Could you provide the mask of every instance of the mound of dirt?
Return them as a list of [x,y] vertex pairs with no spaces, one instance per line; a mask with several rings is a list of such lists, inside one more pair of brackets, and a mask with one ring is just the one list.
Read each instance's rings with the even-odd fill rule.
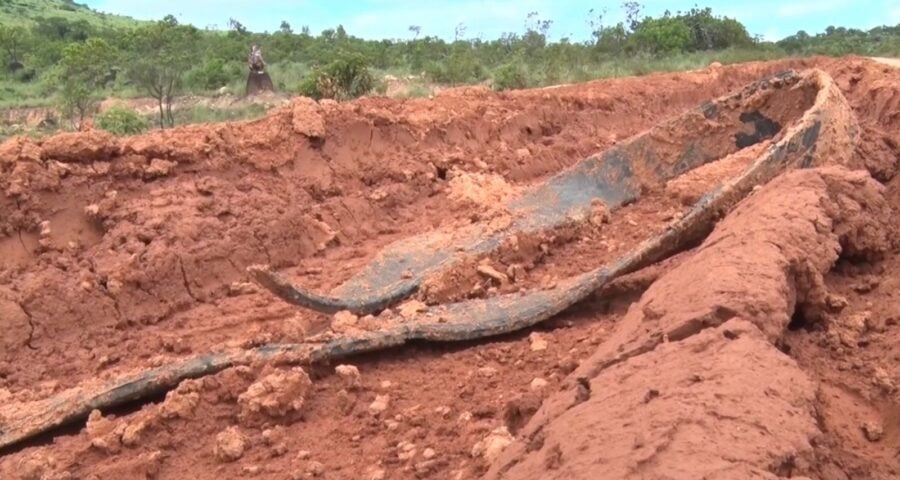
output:
[[[883,198],[881,187],[866,174],[831,168],[789,173],[772,182],[732,212],[687,261],[661,277],[629,311],[615,331],[567,380],[570,387],[550,397],[523,431],[520,441],[497,462],[487,478],[594,478],[605,474],[616,478],[733,476],[744,478],[783,474],[796,457],[811,458],[816,434],[815,385],[799,367],[775,348],[795,315],[814,318],[829,306],[822,276],[836,264],[839,255],[856,249],[883,253],[890,250],[893,212]],[[723,450],[721,446],[734,442],[742,447],[738,450]]]
[[[331,367],[305,368],[311,386],[285,366],[235,367],[204,379],[185,381],[162,401],[94,415],[90,423],[6,452],[0,458],[0,478],[307,478],[480,478],[492,465],[485,456],[501,455],[490,474],[572,476],[616,471],[632,477],[651,472],[692,479],[706,469],[740,477],[895,478],[900,470],[897,458],[900,319],[896,298],[900,260],[885,203],[899,209],[900,70],[866,60],[813,58],[731,66],[507,93],[478,89],[450,90],[430,100],[364,99],[347,103],[296,101],[252,122],[184,127],[121,139],[90,131],[41,139],[14,138],[0,145],[0,402],[8,407],[44,398],[86,381],[100,382],[202,352],[299,339],[328,329],[332,317],[292,308],[249,284],[246,266],[265,263],[322,292],[342,283],[391,242],[436,228],[469,224],[505,196],[703,102],[785,68],[821,68],[834,78],[861,125],[855,156],[833,162],[867,168],[883,188],[862,174],[822,170],[787,175],[753,196],[723,222],[702,247],[623,279],[539,328],[544,346],[534,351],[526,333],[460,346],[420,345],[352,360],[360,376],[350,384]],[[677,218],[708,185],[748,159],[731,158],[650,191],[643,201],[610,215],[599,210],[587,231],[560,230],[547,238],[521,238],[487,261],[479,258],[420,302],[479,296],[545,286],[597,265]],[[363,316],[353,328],[375,328],[389,317]],[[648,338],[656,348],[628,359],[621,353],[646,347]]]

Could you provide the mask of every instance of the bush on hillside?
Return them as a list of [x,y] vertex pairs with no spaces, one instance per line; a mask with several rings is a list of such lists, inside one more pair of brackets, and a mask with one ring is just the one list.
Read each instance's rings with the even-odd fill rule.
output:
[[195,87],[204,90],[212,90],[220,88],[228,84],[232,77],[226,69],[225,62],[220,59],[211,59],[190,73],[189,80],[190,84]]
[[322,69],[314,69],[301,83],[298,88],[300,94],[316,99],[326,98],[338,100],[347,100],[360,97],[369,93],[376,87],[376,82],[370,71],[368,62],[363,55],[355,54],[344,54]]
[[145,131],[149,128],[149,121],[135,111],[124,107],[113,107],[106,111],[97,115],[95,119],[96,126],[100,128],[116,135],[131,135],[141,133]]
[[525,71],[517,64],[507,64],[497,69],[494,74],[493,83],[494,90],[506,90],[526,88],[528,83]]

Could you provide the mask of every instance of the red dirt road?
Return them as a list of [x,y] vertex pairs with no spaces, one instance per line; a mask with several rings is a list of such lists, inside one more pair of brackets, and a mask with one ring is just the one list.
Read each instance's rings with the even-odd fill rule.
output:
[[[821,68],[833,77],[855,112],[862,131],[854,157],[833,162],[866,166],[868,172],[828,168],[785,175],[743,202],[700,247],[625,278],[534,331],[463,345],[420,344],[347,360],[360,371],[323,366],[254,365],[187,382],[164,397],[101,415],[0,454],[0,479],[326,478],[330,479],[617,478],[754,478],[885,479],[900,477],[900,273],[896,213],[900,206],[900,70],[868,60],[818,58],[734,66],[502,94],[475,88],[446,91],[432,100],[365,99],[344,104],[296,102],[259,121],[183,128],[119,140],[99,132],[59,135],[39,142],[15,138],[0,146],[0,421],[10,407],[49,396],[86,381],[105,379],[220,348],[295,341],[330,327],[331,317],[293,308],[250,283],[245,267],[266,263],[302,285],[324,291],[344,281],[391,241],[444,225],[458,225],[491,215],[491,207],[521,188],[669,117],[784,68]],[[529,258],[492,257],[497,271],[530,262],[516,277],[521,286],[542,285],[594,267],[677,216],[710,180],[699,173],[615,214],[599,233],[575,232],[522,250]],[[606,356],[700,308],[730,310],[705,330],[608,369],[596,369]],[[480,295],[491,288],[490,279],[462,270],[419,295],[426,302]],[[579,390],[579,378],[589,379],[590,395],[574,409],[563,408]],[[718,298],[709,292],[720,287],[732,293]]]

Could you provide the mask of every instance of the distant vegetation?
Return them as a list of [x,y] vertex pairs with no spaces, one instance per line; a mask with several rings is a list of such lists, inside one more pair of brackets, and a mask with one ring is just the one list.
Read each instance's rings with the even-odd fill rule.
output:
[[[753,36],[737,20],[715,15],[708,7],[650,17],[643,15],[640,2],[624,2],[625,22],[607,24],[605,10],[585,12],[592,39],[586,42],[548,41],[554,22],[535,13],[527,15],[524,32],[511,32],[492,40],[468,38],[464,24],[459,24],[452,42],[429,35],[416,25],[409,26],[410,39],[373,41],[356,38],[340,26],[313,35],[306,26],[296,29],[285,20],[274,33],[250,33],[238,20],[232,19],[227,31],[203,30],[179,23],[172,15],[156,22],[144,22],[95,12],[70,0],[6,0],[0,7],[0,107],[61,105],[75,126],[94,111],[101,97],[155,97],[160,110],[153,122],[163,127],[191,119],[179,117],[171,108],[174,97],[187,93],[207,95],[220,90],[242,93],[247,71],[246,58],[251,43],[260,44],[277,89],[318,98],[348,99],[385,89],[381,79],[386,73],[400,78],[415,74],[420,82],[449,85],[489,82],[496,89],[523,88],[617,76],[703,67],[714,61],[724,63],[812,54],[837,55],[854,54],[893,56],[900,54],[900,26],[876,28],[868,31],[831,27],[816,36],[801,31],[774,44]],[[408,96],[424,96],[422,83],[418,83]],[[210,118],[209,112],[194,112],[197,118]]]

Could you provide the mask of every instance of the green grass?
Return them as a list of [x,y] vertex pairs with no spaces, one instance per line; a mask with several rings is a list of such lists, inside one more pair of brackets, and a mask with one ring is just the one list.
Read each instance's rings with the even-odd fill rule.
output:
[[75,21],[82,20],[96,26],[121,27],[133,27],[139,25],[141,22],[132,18],[118,15],[113,15],[95,11],[86,6],[70,0],[1,0],[0,5],[0,24],[9,25],[28,25],[37,17],[60,17]]
[[39,107],[45,107],[53,105],[55,100],[51,92],[45,84],[36,81],[24,83],[18,82],[11,79],[4,79],[0,76],[0,109]]
[[433,94],[433,90],[428,86],[422,83],[413,83],[409,85],[404,93],[400,95],[402,99],[403,98],[427,98]]
[[611,78],[645,75],[655,73],[686,71],[704,68],[713,62],[719,62],[723,65],[762,60],[773,60],[787,57],[786,53],[777,49],[770,50],[756,49],[728,49],[720,51],[710,51],[676,54],[664,57],[655,57],[647,55],[636,55],[631,57],[615,58],[597,64],[583,65],[567,65],[554,72],[545,71],[541,65],[524,65],[527,87],[532,88],[548,86],[558,84],[578,83],[587,81]]
[[[203,123],[215,123],[248,120],[259,118],[265,115],[267,110],[264,106],[255,104],[232,108],[214,108],[200,105],[178,109],[174,111],[175,121],[176,125],[183,125]],[[157,122],[157,116],[150,117],[151,122]]]

